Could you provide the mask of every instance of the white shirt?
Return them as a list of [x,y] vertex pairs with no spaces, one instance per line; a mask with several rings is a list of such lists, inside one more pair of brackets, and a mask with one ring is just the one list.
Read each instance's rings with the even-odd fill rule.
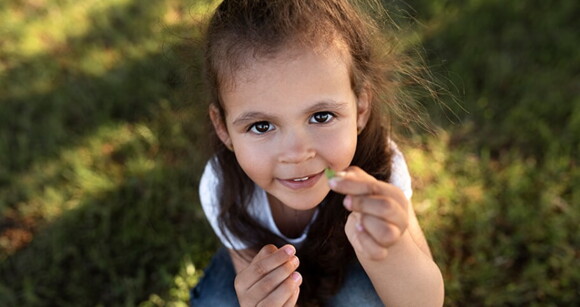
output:
[[[200,181],[199,190],[200,199],[203,210],[214,231],[221,241],[224,246],[230,249],[246,249],[248,246],[228,231],[227,238],[218,225],[219,203],[217,195],[218,178],[215,170],[212,165],[208,161]],[[298,247],[306,238],[310,226],[317,216],[318,210],[314,214],[310,222],[302,234],[297,238],[288,238],[281,233],[274,221],[270,207],[268,202],[266,193],[263,189],[256,185],[248,207],[249,213],[253,218],[275,234],[286,240],[288,242]],[[391,174],[389,182],[402,190],[407,198],[410,199],[412,195],[411,178],[404,157],[394,143],[391,143],[393,151]]]

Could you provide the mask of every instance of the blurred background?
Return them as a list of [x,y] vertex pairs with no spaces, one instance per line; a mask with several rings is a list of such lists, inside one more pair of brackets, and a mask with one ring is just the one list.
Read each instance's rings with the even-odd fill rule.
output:
[[[200,69],[202,60],[199,41],[203,24],[217,1],[191,0],[5,0],[0,3],[0,306],[186,306],[190,288],[196,284],[218,243],[199,206],[197,186],[202,167],[208,157]],[[580,304],[580,167],[580,2],[576,0],[545,1],[451,0],[382,1],[400,25],[410,47],[420,48],[436,82],[446,89],[440,103],[422,102],[434,129],[410,134],[403,147],[414,181],[414,205],[446,283],[446,306],[576,306]]]

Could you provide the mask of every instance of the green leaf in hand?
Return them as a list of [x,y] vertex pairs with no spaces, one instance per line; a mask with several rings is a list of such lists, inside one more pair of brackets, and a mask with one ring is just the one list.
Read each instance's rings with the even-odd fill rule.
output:
[[330,179],[335,176],[335,171],[329,168],[325,168],[324,172],[326,177],[328,178],[326,179]]

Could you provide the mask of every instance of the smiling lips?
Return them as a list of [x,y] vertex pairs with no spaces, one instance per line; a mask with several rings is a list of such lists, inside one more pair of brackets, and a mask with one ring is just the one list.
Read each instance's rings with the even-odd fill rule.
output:
[[302,178],[292,179],[292,181],[297,182],[305,181],[309,179],[311,177],[304,177]]
[[280,183],[286,187],[295,190],[306,189],[311,187],[315,185],[318,181],[322,175],[322,172],[312,175],[298,178],[288,179],[279,179]]

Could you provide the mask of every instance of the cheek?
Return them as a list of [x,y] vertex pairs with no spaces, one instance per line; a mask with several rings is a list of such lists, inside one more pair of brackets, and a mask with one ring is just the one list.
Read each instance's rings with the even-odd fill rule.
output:
[[244,171],[253,181],[257,183],[267,176],[270,172],[269,170],[268,147],[266,146],[258,146],[250,147],[240,146],[233,149],[239,164]]
[[356,150],[357,142],[357,135],[356,130],[346,128],[339,133],[334,133],[320,138],[320,153],[330,165],[333,169],[341,170],[349,166],[353,159]]

